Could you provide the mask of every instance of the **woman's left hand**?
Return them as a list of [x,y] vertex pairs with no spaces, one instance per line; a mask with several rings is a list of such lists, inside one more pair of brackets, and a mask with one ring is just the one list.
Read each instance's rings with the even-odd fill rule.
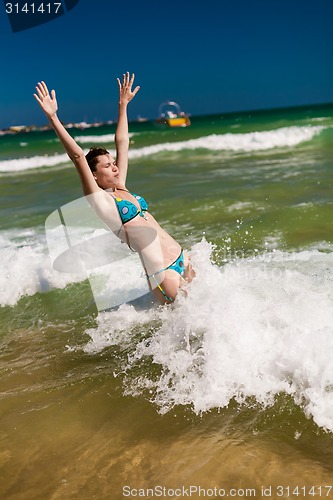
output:
[[129,72],[126,72],[126,74],[123,74],[123,78],[122,83],[119,78],[117,78],[119,90],[119,95],[120,103],[124,103],[123,102],[127,103],[131,101],[139,90],[140,86],[135,87],[134,91],[132,88],[134,81],[134,72],[131,77],[131,79]]

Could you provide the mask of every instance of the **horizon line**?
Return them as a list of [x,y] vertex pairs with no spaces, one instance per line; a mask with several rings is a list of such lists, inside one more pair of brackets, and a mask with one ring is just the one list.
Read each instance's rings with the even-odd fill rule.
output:
[[[206,116],[206,117],[219,115],[228,116],[238,114],[252,113],[269,112],[280,111],[294,109],[303,109],[309,107],[333,106],[333,101],[329,101],[329,102],[313,103],[297,105],[272,107],[266,108],[246,109],[234,111],[195,114],[185,113],[193,118]],[[0,129],[0,132],[11,132],[16,133],[25,132],[29,132],[29,129],[42,131],[52,128],[47,122],[43,125],[37,126],[33,124],[27,125],[13,125]],[[85,124],[88,126],[96,126],[113,125],[118,122],[115,120],[104,120],[106,121],[88,122],[83,121],[79,122],[73,121],[69,122],[64,126]],[[142,117],[141,115],[137,115],[137,119],[129,120],[129,123],[151,122],[156,120],[159,117],[152,118]],[[20,128],[22,126],[22,130],[15,131],[10,129]]]

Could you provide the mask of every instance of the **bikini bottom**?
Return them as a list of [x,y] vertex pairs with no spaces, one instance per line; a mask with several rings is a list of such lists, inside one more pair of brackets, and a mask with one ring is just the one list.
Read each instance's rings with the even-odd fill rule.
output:
[[149,278],[153,278],[158,288],[166,299],[170,302],[173,302],[173,299],[167,296],[165,292],[161,286],[158,282],[156,278],[156,274],[157,275],[163,272],[163,271],[172,270],[176,271],[181,277],[183,277],[185,270],[185,266],[183,250],[181,250],[181,252],[178,258],[171,264],[168,267],[164,268],[149,276],[146,277]]

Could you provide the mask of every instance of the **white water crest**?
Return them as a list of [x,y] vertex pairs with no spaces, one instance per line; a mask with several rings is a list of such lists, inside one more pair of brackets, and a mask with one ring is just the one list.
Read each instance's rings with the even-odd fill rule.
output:
[[[88,330],[91,340],[85,347],[86,352],[95,352],[113,344],[132,344],[132,351],[128,358],[124,388],[126,394],[149,396],[162,414],[178,405],[189,405],[198,414],[217,408],[224,408],[233,400],[245,405],[249,397],[264,406],[273,404],[276,396],[281,393],[288,394],[318,426],[333,432],[333,257],[333,253],[311,249],[293,253],[269,252],[255,258],[237,259],[221,267],[213,264],[210,259],[212,248],[205,240],[193,246],[191,253],[197,276],[190,285],[187,297],[178,297],[174,305],[138,311],[133,306],[123,305],[116,311],[99,314],[97,328]],[[131,328],[143,326],[143,339],[133,343]],[[161,373],[154,380],[149,373],[151,364],[160,367]]]
[[[138,297],[148,292],[148,285],[138,255],[133,253],[114,236],[104,244],[103,236],[113,235],[108,231],[91,227],[67,227],[68,232],[73,240],[92,242],[96,249],[94,259],[96,266],[91,269],[80,264],[79,255],[76,262],[71,260],[70,270],[54,266],[55,256],[64,251],[64,242],[62,238],[61,228],[54,228],[52,240],[48,230],[48,241],[44,233],[35,229],[1,231],[0,237],[0,306],[14,306],[23,296],[32,296],[39,292],[48,292],[54,289],[63,289],[69,284],[78,283],[88,278],[97,309],[100,310],[123,303],[122,296]],[[124,275],[120,286],[115,288],[114,278],[115,268],[118,275]],[[97,262],[106,250],[108,259],[107,263]]]
[[185,150],[206,149],[212,151],[250,152],[268,150],[275,148],[279,148],[292,147],[304,142],[310,141],[315,136],[319,134],[325,127],[319,126],[291,126],[269,131],[242,133],[244,134],[233,134],[229,133],[223,134],[215,134],[186,141],[158,144],[130,151],[130,158],[137,158],[154,154],[164,151],[168,151],[175,152]]
[[[215,134],[185,141],[161,143],[140,148],[130,148],[129,153],[129,158],[132,159],[142,158],[163,152],[180,152],[186,150],[192,150],[203,149],[211,151],[248,152],[261,151],[279,148],[294,147],[301,143],[309,141],[326,128],[322,126],[291,126],[270,131],[252,132],[241,134]],[[48,155],[6,160],[0,161],[0,172],[17,172],[49,166],[61,165],[70,161],[67,154],[58,154],[49,156]],[[90,143],[95,146],[100,142],[113,142],[114,137],[112,133],[104,136],[80,136],[75,138],[82,143]],[[110,153],[115,156],[115,151],[111,149]]]
[[14,229],[16,230],[2,231],[0,235],[0,306],[13,306],[24,296],[31,296],[38,292],[47,292],[55,288],[63,288],[70,283],[83,281],[87,276],[83,273],[60,273],[53,269],[52,263],[49,255],[45,236],[44,232],[40,232],[33,229],[22,230]]
[[70,162],[68,155],[66,154],[58,154],[50,156],[48,155],[41,156],[39,155],[27,158],[23,158],[7,160],[0,161],[0,172],[7,173],[24,171],[38,168],[48,166],[53,166],[62,164]]
[[[249,397],[264,405],[273,405],[276,396],[281,393],[288,394],[318,426],[333,432],[333,253],[330,246],[324,243],[316,248],[294,252],[269,251],[252,258],[237,258],[220,267],[211,261],[212,245],[204,240],[193,246],[190,252],[197,278],[188,286],[188,296],[178,296],[173,306],[150,306],[137,308],[127,303],[112,311],[99,313],[96,328],[86,330],[91,340],[83,347],[86,352],[96,352],[111,345],[129,345],[129,354],[126,358],[124,389],[125,394],[148,395],[161,413],[166,412],[178,405],[190,406],[197,414],[216,408],[226,407],[233,400],[245,405]],[[0,306],[13,306],[24,296],[45,292],[87,279],[85,274],[61,273],[53,269],[44,234],[34,229],[4,231],[0,232]],[[149,367],[152,363],[160,368],[159,375],[152,380]],[[128,266],[125,260],[119,260],[119,272],[125,276]],[[133,340],[133,330],[142,330],[142,339]]]
[[[89,143],[93,144],[100,143],[111,143],[113,144],[115,140],[115,134],[105,134],[103,135],[85,135],[75,136],[74,138],[76,142],[83,144]],[[130,138],[138,134],[132,133],[128,133],[129,139]]]
[[114,143],[114,139],[115,135],[113,134],[107,134],[103,135],[88,135],[84,136],[84,135],[80,136],[76,136],[74,137],[75,141],[82,144],[89,143],[93,144],[98,143]]

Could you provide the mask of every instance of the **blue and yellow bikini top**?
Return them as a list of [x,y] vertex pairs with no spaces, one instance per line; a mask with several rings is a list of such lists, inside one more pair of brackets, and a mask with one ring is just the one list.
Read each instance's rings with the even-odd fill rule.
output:
[[123,224],[124,224],[135,218],[138,214],[146,219],[145,212],[148,211],[148,204],[144,198],[134,193],[130,193],[138,202],[140,206],[140,209],[134,204],[130,201],[124,199],[118,196],[114,196],[118,210],[119,214]]

